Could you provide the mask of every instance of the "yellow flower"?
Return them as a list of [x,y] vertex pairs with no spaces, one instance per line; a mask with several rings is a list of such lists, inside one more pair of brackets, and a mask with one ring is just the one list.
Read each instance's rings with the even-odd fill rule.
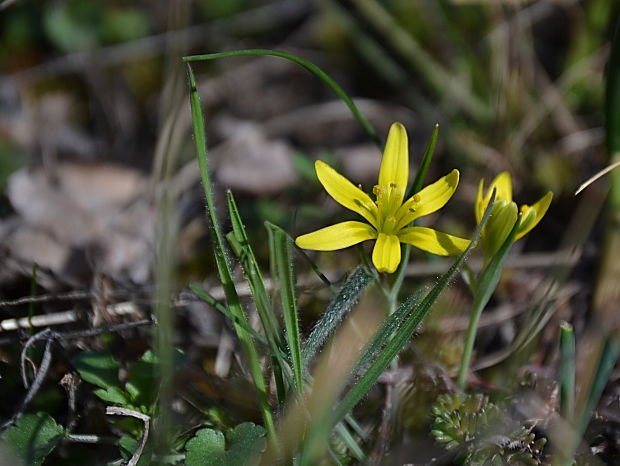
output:
[[491,216],[482,233],[482,246],[489,255],[493,255],[503,243],[513,227],[519,214],[522,218],[515,240],[520,239],[538,224],[547,211],[554,193],[549,192],[531,206],[523,205],[518,209],[516,204],[512,199],[512,186],[510,174],[502,171],[492,182],[484,195],[484,179],[480,179],[475,206],[476,222],[480,222],[495,187],[496,191],[496,197]]
[[459,172],[455,170],[417,193],[404,202],[409,170],[407,133],[403,125],[395,122],[390,128],[380,168],[378,184],[374,186],[373,193],[376,197],[376,201],[324,162],[316,161],[315,167],[318,179],[331,197],[345,207],[361,215],[368,223],[357,221],[348,221],[336,224],[296,238],[296,244],[301,248],[325,251],[342,249],[367,240],[375,239],[376,243],[373,250],[372,261],[379,272],[393,273],[401,261],[401,250],[400,243],[406,243],[428,252],[440,255],[452,255],[461,253],[469,246],[470,241],[425,227],[409,226],[414,220],[436,211],[444,206],[454,193],[458,184]]

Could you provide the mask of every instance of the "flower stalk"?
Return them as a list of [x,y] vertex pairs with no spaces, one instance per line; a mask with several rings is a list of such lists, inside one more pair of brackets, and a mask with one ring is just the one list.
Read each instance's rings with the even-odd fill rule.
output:
[[531,231],[541,220],[548,209],[554,193],[549,192],[531,206],[523,205],[519,208],[512,198],[512,184],[510,175],[506,172],[501,172],[492,182],[485,195],[484,190],[484,180],[480,180],[475,207],[476,221],[480,222],[491,198],[495,197],[495,202],[492,207],[491,217],[482,231],[481,240],[483,248],[486,254],[485,266],[476,278],[472,272],[467,275],[470,287],[473,291],[473,303],[461,361],[457,378],[457,385],[464,390],[469,370],[478,326],[482,313],[494,292],[498,284],[505,259],[513,243]]

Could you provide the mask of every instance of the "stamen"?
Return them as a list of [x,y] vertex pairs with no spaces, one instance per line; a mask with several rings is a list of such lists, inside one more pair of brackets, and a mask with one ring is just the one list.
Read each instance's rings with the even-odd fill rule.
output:
[[390,183],[389,187],[390,185],[390,189],[391,188],[393,189],[397,187],[398,186],[394,183]]
[[375,196],[379,196],[380,195],[382,191],[380,186],[379,185],[375,185],[374,187],[373,185],[373,193]]
[[413,201],[417,203],[419,203],[421,200],[421,196],[419,194],[415,194],[413,197]]

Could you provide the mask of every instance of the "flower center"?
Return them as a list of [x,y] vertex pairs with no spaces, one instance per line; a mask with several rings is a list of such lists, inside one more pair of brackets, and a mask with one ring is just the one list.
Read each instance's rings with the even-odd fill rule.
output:
[[374,185],[373,189],[373,193],[376,197],[376,202],[378,209],[378,223],[379,231],[383,232],[387,234],[392,234],[396,229],[398,223],[395,216],[396,212],[400,206],[402,201],[402,196],[399,189],[395,183],[391,183],[387,186]]

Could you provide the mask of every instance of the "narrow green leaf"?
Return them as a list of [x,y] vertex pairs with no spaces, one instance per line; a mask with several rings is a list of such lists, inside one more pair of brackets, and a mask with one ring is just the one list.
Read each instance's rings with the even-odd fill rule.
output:
[[364,351],[352,373],[354,375],[358,374],[364,367],[370,363],[385,346],[389,342],[391,338],[398,329],[411,315],[416,306],[419,302],[423,294],[424,290],[418,290],[402,302],[395,312],[391,314],[383,324],[377,331]]
[[[605,107],[606,119],[606,140],[610,164],[620,160],[620,18],[616,23],[616,27],[611,49],[607,74]],[[620,208],[620,170],[616,169],[610,173],[611,189],[609,201],[614,208]]]
[[40,411],[39,413],[26,415],[17,420],[16,424],[5,431],[2,436],[3,440],[16,455],[23,460],[24,464],[29,465],[38,466],[42,464],[46,456],[54,450],[54,449],[63,438],[64,434],[64,428],[60,425],[48,414]]
[[229,309],[208,293],[200,288],[196,285],[190,283],[189,287],[191,290],[225,316],[232,322],[241,327],[245,331],[258,341],[267,346],[268,343],[265,337],[252,328],[246,320],[239,319],[229,311]]
[[351,275],[345,283],[337,295],[329,304],[320,320],[316,324],[305,343],[302,352],[303,363],[307,365],[315,355],[317,351],[334,332],[344,317],[351,309],[355,305],[361,294],[370,284],[375,277],[363,267],[358,267]]
[[620,341],[617,336],[607,338],[604,345],[596,370],[587,400],[576,427],[576,431],[578,438],[583,434],[591,419],[595,409],[607,384],[618,359],[620,352]]
[[279,323],[276,317],[268,294],[265,285],[264,280],[254,253],[249,241],[235,201],[232,192],[227,191],[227,202],[233,230],[232,237],[229,237],[229,242],[234,245],[233,251],[241,263],[253,297],[271,354],[278,396],[279,400],[283,402],[285,398],[285,387],[283,377],[283,373],[286,369],[285,361],[280,355],[281,342],[279,336]]
[[435,150],[439,132],[439,124],[436,124],[433,129],[431,136],[428,142],[423,156],[410,189],[405,198],[405,200],[421,190],[424,184]]
[[292,247],[292,240],[289,235],[280,228],[275,225],[267,223],[268,228],[272,231],[273,243],[270,243],[270,247],[273,247],[275,262],[275,270],[279,286],[282,310],[286,331],[286,337],[291,359],[294,378],[297,392],[300,393],[303,389],[303,368],[297,306],[293,268],[293,264],[291,255]]
[[333,295],[337,295],[337,289],[325,275],[324,275],[316,264],[303,249],[295,245],[296,250],[302,257],[310,266],[313,271],[317,276],[329,289]]
[[327,86],[331,88],[338,97],[345,103],[364,130],[374,143],[382,150],[383,144],[370,124],[365,118],[352,100],[346,93],[333,79],[317,66],[308,61],[289,53],[279,51],[263,49],[249,49],[247,50],[242,50],[191,56],[187,56],[182,59],[187,62],[203,61],[224,58],[243,56],[272,56],[286,59],[298,64],[312,73],[324,82]]
[[561,357],[560,368],[560,410],[562,415],[567,422],[572,422],[574,413],[575,393],[575,337],[573,327],[570,323],[563,321],[560,325],[560,353]]
[[244,270],[263,327],[267,338],[276,341],[279,333],[279,323],[273,311],[272,306],[265,285],[264,280],[254,253],[249,241],[235,201],[231,191],[227,191],[227,199],[231,222],[233,230],[233,234],[241,249],[236,254]]
[[188,77],[190,89],[190,99],[193,131],[199,165],[207,206],[207,211],[215,238],[214,251],[219,277],[225,292],[228,308],[235,317],[233,324],[248,364],[253,381],[258,393],[259,402],[263,418],[270,440],[277,450],[277,444],[275,426],[268,399],[266,383],[263,375],[257,350],[252,337],[237,321],[248,323],[232,278],[232,272],[226,256],[224,240],[220,225],[215,210],[214,195],[209,173],[206,138],[203,113],[194,75],[190,64],[187,64]]

